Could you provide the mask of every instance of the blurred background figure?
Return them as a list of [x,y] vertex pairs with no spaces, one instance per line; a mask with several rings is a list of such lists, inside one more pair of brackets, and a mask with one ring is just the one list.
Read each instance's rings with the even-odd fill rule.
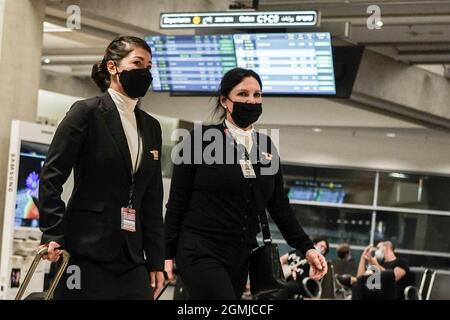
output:
[[346,243],[340,243],[336,248],[337,258],[332,261],[332,263],[336,275],[348,274],[352,275],[356,275],[358,266],[358,263],[352,258],[350,245]]
[[[295,249],[280,257],[280,261],[285,270],[290,270],[286,275],[285,273],[286,281],[286,286],[277,293],[273,298],[280,300],[285,300],[297,297],[295,296],[308,296],[310,293],[305,292],[303,282],[307,277],[311,278],[311,271],[310,266],[300,251]],[[325,258],[329,250],[329,243],[325,238],[319,237],[313,239],[315,249],[319,251]]]
[[394,246],[391,241],[380,241],[375,248],[371,244],[365,248],[361,255],[358,266],[356,277],[351,274],[347,274],[343,273],[336,276],[336,281],[339,286],[345,290],[351,289],[351,300],[404,300],[404,289],[410,284],[410,277],[409,264],[405,259],[397,258]]

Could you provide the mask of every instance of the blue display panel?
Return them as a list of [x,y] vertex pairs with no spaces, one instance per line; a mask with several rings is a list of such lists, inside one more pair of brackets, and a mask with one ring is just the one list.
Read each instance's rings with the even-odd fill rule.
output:
[[262,78],[264,94],[309,95],[332,95],[336,94],[331,43],[331,37],[329,33],[269,33],[263,34],[205,35],[183,36],[154,36],[145,38],[153,51],[153,63],[152,72],[154,79],[152,86],[154,91],[192,92],[216,93],[223,74],[234,67],[240,67],[256,71]]
[[292,186],[289,190],[288,195],[289,199],[294,200],[315,201],[320,202],[343,203],[346,193],[344,189],[342,184],[337,184],[333,182],[304,181],[297,181],[295,186]]

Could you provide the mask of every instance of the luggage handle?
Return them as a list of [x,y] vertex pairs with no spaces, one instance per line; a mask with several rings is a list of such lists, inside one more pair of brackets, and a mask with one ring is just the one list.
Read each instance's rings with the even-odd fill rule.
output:
[[[48,248],[43,248],[38,251],[26,275],[22,284],[19,289],[17,294],[14,300],[21,300],[30,281],[39,263],[44,255],[48,253]],[[50,300],[52,297],[58,283],[62,275],[66,268],[69,261],[70,255],[66,250],[62,250],[62,258],[63,260],[58,270],[56,275],[51,284],[49,289],[45,295],[44,300]]]
[[[159,300],[162,295],[167,288],[171,283],[168,279],[168,275],[167,275],[166,271],[163,271],[165,280],[165,282],[161,290],[158,294],[154,300]],[[177,269],[173,269],[172,273],[174,274],[172,275],[178,275],[178,273]]]

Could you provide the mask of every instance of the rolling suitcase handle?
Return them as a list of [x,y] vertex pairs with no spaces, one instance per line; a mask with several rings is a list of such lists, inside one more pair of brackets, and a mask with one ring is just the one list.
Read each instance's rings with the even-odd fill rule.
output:
[[154,300],[159,300],[162,295],[169,285],[170,283],[167,281],[164,285],[163,287]]
[[[156,298],[153,300],[159,300],[162,295],[167,288],[170,284],[170,281],[168,281],[168,276],[166,272],[164,271],[165,282],[162,289],[161,290],[158,294]],[[173,272],[174,275],[177,275],[178,273],[176,269],[174,269]]]
[[[48,248],[43,248],[38,251],[28,271],[22,284],[19,289],[17,294],[14,300],[21,300],[26,289],[39,263],[44,255],[48,253]],[[57,285],[63,273],[66,268],[69,261],[70,255],[66,250],[62,250],[62,258],[63,260],[51,284],[49,289],[45,295],[44,300],[50,300]]]

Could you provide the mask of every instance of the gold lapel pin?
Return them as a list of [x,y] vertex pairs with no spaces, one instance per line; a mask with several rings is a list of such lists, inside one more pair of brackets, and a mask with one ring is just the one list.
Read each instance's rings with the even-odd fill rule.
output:
[[272,155],[272,154],[264,152],[261,153],[264,155],[267,160],[271,161],[273,156]]
[[153,156],[153,160],[159,160],[159,154],[158,150],[151,150],[150,152]]

